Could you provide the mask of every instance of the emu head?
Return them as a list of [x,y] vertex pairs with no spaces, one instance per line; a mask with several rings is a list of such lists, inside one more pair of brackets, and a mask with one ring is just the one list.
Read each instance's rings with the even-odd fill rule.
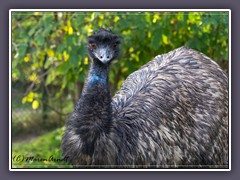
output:
[[121,39],[116,35],[112,33],[112,32],[105,29],[101,29],[97,31],[94,34],[88,37],[88,52],[91,59],[95,61],[95,60],[104,64],[109,64],[110,62],[118,57],[120,51],[120,47]]

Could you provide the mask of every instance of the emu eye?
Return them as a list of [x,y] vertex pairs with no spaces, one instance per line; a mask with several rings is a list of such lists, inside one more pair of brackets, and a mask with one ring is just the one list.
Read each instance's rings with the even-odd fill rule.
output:
[[96,47],[96,45],[92,43],[90,43],[89,46],[93,49],[97,48]]
[[116,42],[114,45],[113,43],[113,48],[117,48],[118,44]]

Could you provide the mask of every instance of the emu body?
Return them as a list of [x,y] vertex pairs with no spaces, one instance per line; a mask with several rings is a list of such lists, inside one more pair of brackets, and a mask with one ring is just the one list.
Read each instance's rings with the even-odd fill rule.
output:
[[[216,63],[203,54],[189,48],[181,47],[166,54],[160,55],[130,75],[113,98],[111,98],[108,80],[110,62],[117,57],[119,50],[115,45],[120,43],[117,36],[106,30],[101,30],[89,37],[89,55],[92,61],[88,77],[85,82],[83,91],[73,113],[66,123],[66,130],[62,142],[63,156],[67,156],[71,164],[81,167],[87,165],[101,167],[161,167],[165,168],[172,167],[205,167],[226,168],[228,164],[228,78]],[[114,47],[110,56],[95,55],[91,48],[96,48],[99,42],[102,48],[104,43],[112,45],[108,47],[109,52]],[[100,61],[100,57],[112,57],[107,60]]]

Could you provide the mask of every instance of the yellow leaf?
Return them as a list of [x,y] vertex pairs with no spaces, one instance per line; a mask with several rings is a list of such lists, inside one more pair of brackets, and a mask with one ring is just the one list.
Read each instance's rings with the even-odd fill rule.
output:
[[35,99],[32,103],[32,107],[34,110],[38,108],[39,106],[39,102],[36,100]]
[[94,20],[95,14],[95,13],[94,11],[91,15],[91,20],[90,21]]
[[104,19],[104,15],[102,14],[98,16],[102,21]]
[[27,100],[27,97],[24,97],[22,100],[22,104],[25,104]]
[[151,32],[148,32],[148,38],[151,38],[152,36]]
[[34,15],[38,16],[36,15],[41,15],[41,13],[39,12],[34,12]]
[[90,23],[89,25],[85,26],[85,28],[87,32],[88,36],[92,34],[93,31],[92,26]]
[[124,67],[122,70],[123,74],[124,73],[128,71],[128,67]]
[[67,22],[67,26],[71,26],[71,21],[69,19]]
[[37,79],[37,74],[35,72],[31,74],[28,78],[30,81],[36,81]]
[[59,91],[55,96],[57,97],[55,98],[59,98],[61,95],[61,93]]
[[46,160],[42,162],[44,162],[44,164],[50,164],[50,162]]
[[54,51],[52,49],[48,49],[47,52],[47,53],[49,57],[53,57],[54,55]]
[[117,22],[120,18],[117,16],[115,16],[114,21],[115,22]]
[[88,65],[88,58],[86,56],[84,59],[84,65]]
[[167,36],[163,34],[162,37],[163,43],[165,44],[169,44],[168,39],[168,37]]
[[132,46],[130,49],[129,47],[129,51],[131,54],[134,50],[134,48]]
[[71,35],[73,34],[73,29],[70,25],[68,28],[68,34]]
[[101,27],[102,27],[103,23],[103,20],[101,18],[98,22],[98,26]]
[[17,79],[17,74],[16,73],[12,73],[12,79]]
[[64,61],[67,61],[69,58],[69,53],[68,55],[66,51],[63,52],[63,57]]
[[65,32],[69,31],[68,30],[68,26],[64,26],[62,27]]
[[27,54],[24,58],[24,62],[29,62],[30,58],[30,54]]
[[31,92],[25,97],[28,99],[25,99],[29,102],[32,102],[34,97],[34,93],[32,92]]
[[121,79],[118,83],[117,86],[119,90],[122,84],[123,84],[124,80]]
[[130,30],[125,30],[121,33],[125,35],[131,34],[132,31]]
[[159,15],[155,14],[153,18],[153,23],[156,23],[157,20],[160,19]]

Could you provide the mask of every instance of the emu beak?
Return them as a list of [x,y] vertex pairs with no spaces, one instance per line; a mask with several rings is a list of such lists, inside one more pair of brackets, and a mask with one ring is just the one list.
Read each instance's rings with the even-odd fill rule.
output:
[[109,49],[107,48],[103,48],[99,49],[99,50],[97,54],[97,57],[101,62],[105,64],[111,60],[112,56],[110,53]]

